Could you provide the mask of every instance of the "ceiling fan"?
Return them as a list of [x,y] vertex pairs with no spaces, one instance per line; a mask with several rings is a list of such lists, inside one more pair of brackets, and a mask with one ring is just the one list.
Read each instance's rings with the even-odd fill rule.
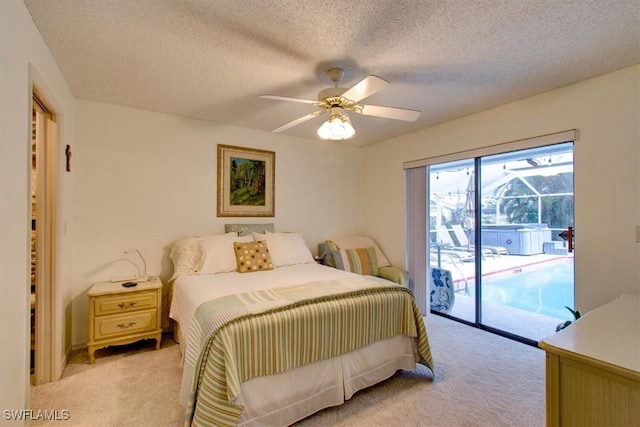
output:
[[365,78],[349,89],[338,86],[344,75],[344,71],[338,67],[327,70],[327,75],[335,86],[320,91],[317,100],[313,100],[273,95],[262,95],[261,98],[303,103],[316,105],[319,110],[303,116],[273,130],[273,132],[281,132],[328,112],[330,117],[318,130],[318,134],[322,139],[341,140],[350,138],[355,135],[355,130],[351,124],[347,111],[351,111],[357,114],[407,121],[416,121],[420,115],[420,111],[400,108],[360,104],[359,102],[387,87],[390,83],[382,78],[371,75]]

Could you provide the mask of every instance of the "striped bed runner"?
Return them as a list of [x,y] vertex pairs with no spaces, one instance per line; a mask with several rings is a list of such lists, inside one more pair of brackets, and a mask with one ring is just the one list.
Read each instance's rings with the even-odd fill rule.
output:
[[411,291],[405,287],[371,281],[361,275],[344,279],[321,281],[267,290],[230,295],[203,303],[197,310],[191,326],[185,355],[182,394],[186,399],[185,426],[234,426],[244,409],[239,386],[244,382],[257,377],[282,373],[297,367],[350,352],[380,340],[401,334],[416,337],[420,362],[433,370],[433,364],[423,319]]

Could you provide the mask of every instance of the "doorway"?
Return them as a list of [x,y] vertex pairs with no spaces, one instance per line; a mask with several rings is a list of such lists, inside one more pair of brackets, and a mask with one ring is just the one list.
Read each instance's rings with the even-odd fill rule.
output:
[[55,263],[56,247],[56,211],[57,207],[58,147],[56,120],[55,115],[34,86],[33,90],[32,107],[31,167],[30,190],[31,207],[30,211],[31,271],[29,284],[31,297],[30,311],[31,323],[30,351],[31,359],[31,383],[35,385],[53,381],[57,370],[53,366],[58,357],[53,357],[54,311],[54,301],[56,285]]
[[[431,295],[431,311],[534,345],[541,339],[554,333],[556,325],[573,318],[567,307],[574,307],[574,239],[567,240],[564,231],[573,226],[574,209],[573,190],[573,142],[568,142],[428,165],[428,227],[429,263]],[[451,291],[444,290],[449,282]]]

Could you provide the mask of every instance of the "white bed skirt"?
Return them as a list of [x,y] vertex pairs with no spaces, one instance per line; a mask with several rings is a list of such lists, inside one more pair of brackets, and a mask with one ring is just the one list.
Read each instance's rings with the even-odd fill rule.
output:
[[[238,422],[238,426],[284,426],[292,424],[324,408],[340,405],[353,396],[356,392],[390,377],[399,369],[415,370],[418,357],[414,338],[402,335],[398,335],[375,343],[347,354],[300,367],[282,374],[256,378],[241,384],[241,394],[245,408]],[[180,339],[180,330],[176,323],[174,330],[174,336],[179,343],[184,355],[184,340]]]

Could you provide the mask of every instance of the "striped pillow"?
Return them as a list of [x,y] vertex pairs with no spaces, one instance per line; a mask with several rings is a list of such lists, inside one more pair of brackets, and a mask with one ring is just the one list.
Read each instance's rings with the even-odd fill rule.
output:
[[376,255],[374,247],[369,247],[367,248],[362,248],[331,251],[335,263],[335,267],[339,269],[363,275],[368,275],[379,276],[379,268],[377,262]]
[[329,240],[328,239],[325,243],[327,247],[327,251],[324,254],[324,265],[330,266],[331,267],[336,268],[336,267],[333,255],[333,251],[335,251],[339,250],[339,248],[336,244]]

